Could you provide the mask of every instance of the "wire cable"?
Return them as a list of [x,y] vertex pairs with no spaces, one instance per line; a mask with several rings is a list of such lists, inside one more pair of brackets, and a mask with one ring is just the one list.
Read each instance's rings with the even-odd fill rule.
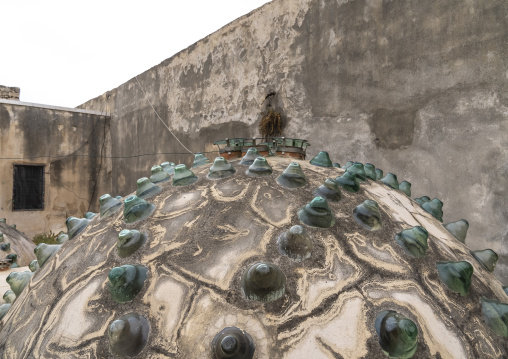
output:
[[176,136],[166,124],[163,120],[159,115],[152,104],[148,98],[146,93],[144,89],[141,85],[136,75],[135,77],[137,83],[143,92],[148,103],[149,103],[156,115],[159,119],[161,121],[171,134],[183,148],[189,152],[189,153],[194,155],[194,153],[187,148]]

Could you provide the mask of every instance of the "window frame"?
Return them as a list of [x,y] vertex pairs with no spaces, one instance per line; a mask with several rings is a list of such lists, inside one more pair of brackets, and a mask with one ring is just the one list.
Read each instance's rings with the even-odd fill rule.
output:
[[[46,184],[45,171],[46,164],[36,163],[13,163],[12,170],[13,170],[12,175],[13,180],[12,189],[12,211],[18,212],[23,211],[44,211],[45,207],[45,199],[46,193],[45,188]],[[41,208],[24,209],[15,208],[16,184],[16,176],[17,166],[22,166],[29,167],[27,166],[36,167],[42,167],[42,185],[41,204]]]

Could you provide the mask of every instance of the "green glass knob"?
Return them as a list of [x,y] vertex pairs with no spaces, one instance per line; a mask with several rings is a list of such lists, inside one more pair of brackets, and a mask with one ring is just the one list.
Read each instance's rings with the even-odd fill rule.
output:
[[32,261],[31,261],[29,265],[29,268],[31,272],[35,272],[36,270],[40,268],[39,264],[37,259],[36,259]]
[[375,327],[378,337],[379,343],[384,353],[388,356],[394,358],[411,358],[416,352],[418,345],[418,330],[415,323],[401,314],[391,310],[386,310],[379,313],[376,318]]
[[193,164],[191,168],[199,167],[208,163],[210,163],[210,160],[201,153],[197,153],[196,152],[195,157]]
[[72,217],[72,216],[67,218],[66,223],[67,229],[67,233],[69,237],[69,239],[73,239],[74,238],[82,232],[90,222],[92,220],[85,218],[80,218]]
[[129,256],[136,252],[146,241],[146,235],[136,230],[131,230],[125,229],[120,232],[118,237],[117,248],[119,257],[124,258]]
[[11,306],[11,303],[7,303],[0,305],[0,320],[6,315]]
[[423,203],[421,206],[424,210],[430,214],[441,222],[444,220],[442,218],[443,214],[443,210],[442,212],[443,203],[438,199],[436,198],[431,201]]
[[334,164],[333,162],[333,167],[336,168],[341,168],[340,164],[336,162]]
[[299,164],[295,162],[289,163],[289,165],[277,179],[277,181],[280,185],[284,187],[293,189],[294,188],[299,188],[304,186],[308,183],[305,175]]
[[260,262],[253,265],[246,271],[242,277],[241,282],[242,293],[247,299],[264,302],[271,302],[283,297],[285,290],[286,278],[283,272],[274,264],[264,262]]
[[125,199],[124,204],[124,221],[127,223],[133,223],[144,219],[151,215],[155,208],[155,206],[138,197],[134,195],[130,195]]
[[404,230],[396,234],[395,237],[396,242],[401,246],[406,253],[416,258],[420,258],[425,256],[428,245],[428,233],[426,229],[421,226],[417,226],[412,228]]
[[253,177],[262,177],[269,176],[272,174],[273,170],[266,159],[263,157],[259,157],[254,160],[254,162],[249,167],[247,171],[246,172],[247,175]]
[[469,262],[463,261],[457,262],[438,262],[437,267],[440,279],[449,289],[456,293],[458,293],[462,296],[466,296],[469,290],[471,283],[473,271],[473,266]]
[[508,304],[502,303],[496,300],[492,300],[485,298],[481,298],[482,310],[484,320],[488,327],[490,327],[495,334],[504,338],[508,338]]
[[466,219],[461,219],[461,220],[454,222],[444,224],[444,227],[458,240],[462,243],[465,243],[465,238],[466,240],[467,232],[469,227],[469,223]]
[[9,252],[10,250],[10,244],[9,242],[5,242],[0,245],[0,250],[1,250],[5,252]]
[[234,174],[236,171],[232,164],[227,161],[224,157],[216,157],[212,166],[211,166],[207,175],[207,178],[213,180],[226,178]]
[[56,241],[58,244],[62,244],[67,241],[69,240],[69,236],[65,233],[60,233],[57,237]]
[[6,280],[14,294],[18,297],[22,291],[26,286],[29,282],[31,277],[32,277],[33,273],[29,271],[26,271],[22,272],[11,272],[7,278],[6,279]]
[[124,303],[132,301],[134,298],[143,288],[144,283],[147,278],[147,273],[148,271],[146,267],[139,265],[122,265],[124,266],[112,268],[108,276],[109,279],[108,286],[109,291],[114,301],[118,303]]
[[115,199],[120,200],[124,197],[121,196],[116,196]]
[[335,219],[334,215],[328,205],[327,201],[322,197],[315,197],[312,201],[303,207],[298,211],[298,216],[301,222],[309,226],[313,227],[324,228],[328,228],[332,227],[335,223]]
[[121,207],[122,206],[122,202],[118,199],[117,198],[113,198],[108,194],[104,194],[106,195],[101,196],[99,200],[100,204],[100,214],[101,218],[104,218],[109,216],[113,214],[118,211]]
[[0,243],[3,242],[4,242],[4,236],[2,232],[0,232]]
[[356,222],[361,225],[366,229],[370,231],[375,231],[381,229],[381,218],[380,214],[379,207],[376,201],[370,200],[365,200],[364,202],[356,207],[353,212],[353,216]]
[[15,229],[17,228],[16,224],[12,224],[11,226],[14,230]]
[[415,198],[415,200],[420,206],[425,203],[430,201],[430,198],[427,196],[423,196],[419,198]]
[[18,263],[17,262],[18,258],[17,254],[13,253],[6,255],[6,259],[10,260],[11,262],[10,268],[18,268],[20,267]]
[[498,256],[496,252],[490,249],[484,249],[486,250],[482,250],[472,251],[470,252],[475,259],[481,264],[483,268],[490,272],[494,272],[495,267],[498,259]]
[[381,179],[381,182],[390,187],[394,189],[399,189],[399,183],[395,174],[392,173],[388,173],[385,177]]
[[355,162],[352,166],[348,167],[348,168],[346,171],[354,174],[359,182],[364,182],[366,179],[366,175],[363,164],[358,162]]
[[109,347],[112,354],[122,357],[133,357],[141,353],[147,344],[150,328],[149,321],[141,315],[137,313],[129,313],[112,322],[108,328],[108,335]]
[[367,163],[363,166],[364,168],[364,169],[366,177],[372,180],[377,180],[376,174],[376,170],[374,165],[369,163]]
[[503,286],[503,289],[508,296],[508,286]]
[[378,168],[375,169],[376,176],[376,180],[380,180],[384,177],[383,170],[382,170]]
[[324,183],[319,187],[318,187],[314,193],[315,196],[319,196],[325,198],[327,201],[336,202],[340,201],[342,196],[341,193],[340,188],[337,182],[333,179],[326,179]]
[[85,217],[86,219],[90,219],[90,220],[94,218],[97,214],[98,213],[90,212],[86,212]]
[[162,191],[162,189],[158,186],[150,181],[147,177],[143,177],[137,180],[137,187],[136,194],[139,198],[146,199],[147,199],[156,195]]
[[160,165],[156,165],[151,168],[151,172],[150,181],[155,184],[158,183],[162,183],[167,181],[170,180],[170,176],[164,171]]
[[198,180],[198,178],[193,172],[186,168],[185,164],[180,164],[175,167],[175,173],[173,179],[173,186],[185,186],[190,185],[194,183]]
[[249,166],[253,164],[254,160],[258,157],[262,157],[256,148],[249,148],[246,154],[242,159],[240,162],[241,165]]
[[6,218],[0,218],[0,223],[6,223]]
[[341,168],[343,169],[346,170],[355,163],[353,162],[355,161],[347,161],[345,165]]
[[317,166],[324,167],[333,167],[333,165],[330,159],[329,154],[325,151],[320,151],[310,162],[310,164]]
[[355,193],[359,191],[360,189],[360,185],[356,177],[357,176],[350,172],[346,171],[343,175],[336,178],[335,180],[338,184],[341,187],[345,190],[349,192]]
[[411,197],[411,183],[406,181],[402,181],[399,185],[399,190],[400,190],[405,193],[408,197]]
[[170,176],[174,175],[175,163],[171,162],[165,162],[161,164],[162,169]]
[[303,227],[296,225],[291,227],[288,231],[283,232],[278,238],[277,244],[280,253],[287,256],[291,259],[296,262],[300,262],[305,259],[310,257],[313,249],[313,245],[311,240],[309,236],[303,228]]
[[7,303],[13,303],[15,301],[16,297],[16,296],[12,290],[8,290],[4,293],[3,298],[3,300]]
[[35,247],[34,252],[36,257],[39,264],[39,267],[42,268],[47,261],[51,258],[60,250],[61,246],[62,245],[49,245],[45,243],[41,243]]
[[211,347],[212,359],[252,359],[255,351],[255,346],[252,337],[246,332],[235,327],[227,327],[215,335],[214,339],[212,340]]

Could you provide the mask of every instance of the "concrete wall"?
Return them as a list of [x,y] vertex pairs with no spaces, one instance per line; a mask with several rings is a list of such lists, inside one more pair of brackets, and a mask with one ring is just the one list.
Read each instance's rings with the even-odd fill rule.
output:
[[[65,230],[65,221],[68,216],[83,217],[85,212],[98,210],[98,197],[111,190],[111,159],[105,158],[110,152],[109,128],[110,124],[109,117],[96,112],[58,108],[15,101],[0,100],[0,217],[6,217],[8,224],[16,224],[18,229],[30,238],[41,232]],[[45,179],[45,202],[43,211],[12,211],[13,179],[13,168],[14,164],[35,164],[44,165]]]
[[[227,137],[256,136],[263,98],[272,90],[277,92],[275,104],[286,120],[284,136],[306,138],[312,145],[309,156],[326,149],[334,160],[343,163],[350,159],[370,163],[413,183],[413,197],[426,195],[443,199],[445,222],[466,218],[471,223],[466,243],[473,249],[490,247],[503,256],[495,272],[508,285],[508,62],[507,0],[457,0],[426,1],[414,0],[276,0],[230,24],[137,77],[156,109],[182,141],[193,151],[204,151],[213,141]],[[82,105],[86,109],[109,108],[112,112],[112,148],[115,155],[133,155],[162,152],[185,152],[156,118],[136,80],[132,79],[119,87]],[[151,165],[167,160],[189,164],[193,157],[186,155],[161,155],[114,161],[113,166],[114,189],[123,194],[134,190],[136,178],[147,175]],[[161,46],[176,34],[160,34]]]

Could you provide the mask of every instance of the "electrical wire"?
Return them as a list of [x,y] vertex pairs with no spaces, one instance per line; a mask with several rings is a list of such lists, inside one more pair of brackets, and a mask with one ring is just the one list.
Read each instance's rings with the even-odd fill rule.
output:
[[148,98],[146,93],[144,89],[141,85],[136,75],[135,77],[137,83],[143,92],[148,103],[149,103],[156,115],[159,119],[161,121],[171,134],[183,148],[189,152],[189,153],[194,155],[194,153],[187,148],[176,136],[166,124],[163,120],[159,115],[152,104]]

